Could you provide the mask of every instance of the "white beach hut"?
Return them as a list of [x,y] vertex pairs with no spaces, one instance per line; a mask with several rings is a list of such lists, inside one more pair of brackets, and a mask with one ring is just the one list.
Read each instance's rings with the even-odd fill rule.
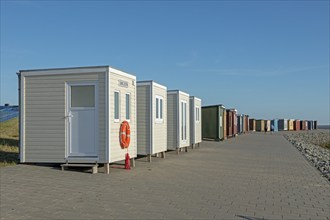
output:
[[[20,129],[20,163],[64,163],[68,165],[93,164],[97,166],[100,162],[105,165],[105,172],[108,173],[110,163],[124,160],[127,151],[132,159],[137,156],[136,129],[136,77],[132,75],[108,66],[97,66],[93,67],[62,68],[50,69],[22,70],[18,72],[19,79]],[[122,146],[120,141],[123,137],[120,133],[122,121],[127,121],[130,127],[130,140],[129,147]],[[128,141],[128,136],[124,136],[124,141]]]
[[177,154],[183,147],[187,151],[190,144],[190,135],[189,104],[189,94],[183,92],[178,90],[171,90],[167,92],[167,150],[177,150]]
[[167,88],[164,86],[154,82],[155,81],[138,81],[137,84],[137,155],[147,155],[150,163],[151,161],[151,156],[154,155],[158,156],[159,153],[161,153],[163,158],[165,157],[165,152],[167,149]]
[[193,149],[197,144],[199,146],[202,141],[202,124],[201,119],[202,121],[201,114],[201,110],[202,100],[199,98],[192,96],[190,96],[190,143]]
[[265,127],[267,127],[267,132],[271,131],[271,120],[265,120]]

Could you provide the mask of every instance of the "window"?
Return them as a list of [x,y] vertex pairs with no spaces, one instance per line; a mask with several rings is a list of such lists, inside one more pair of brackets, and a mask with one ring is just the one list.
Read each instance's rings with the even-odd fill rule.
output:
[[130,94],[126,94],[126,120],[130,120]]
[[116,91],[114,93],[114,120],[117,122],[119,122],[119,93],[120,92]]
[[186,141],[187,139],[187,103],[183,101],[181,101],[181,139],[182,141]]
[[195,113],[196,115],[195,120],[196,122],[200,122],[200,107],[196,107],[195,109]]
[[163,97],[159,96],[156,96],[156,122],[163,122]]
[[163,119],[163,100],[161,97],[160,102],[160,119]]
[[159,111],[159,100],[161,99],[157,98],[156,99],[156,119],[159,119],[160,118],[159,113],[160,109]]
[[71,107],[95,107],[95,86],[93,85],[81,85],[77,86],[71,86]]

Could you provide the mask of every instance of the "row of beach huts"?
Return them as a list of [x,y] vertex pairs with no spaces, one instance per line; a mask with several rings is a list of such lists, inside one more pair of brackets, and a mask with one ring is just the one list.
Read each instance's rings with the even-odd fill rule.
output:
[[[94,168],[101,164],[105,166],[105,172],[109,174],[110,164],[127,159],[127,153],[131,157],[133,164],[138,155],[146,156],[151,163],[152,156],[161,156],[165,159],[165,152],[169,150],[176,150],[178,154],[183,149],[193,148],[204,139],[222,140],[250,131],[263,131],[265,125],[273,123],[277,130],[306,129],[310,122],[289,120],[258,120],[250,119],[248,115],[237,115],[237,109],[226,109],[223,105],[203,106],[201,99],[179,90],[168,90],[167,87],[153,81],[137,81],[135,76],[109,66],[97,66],[93,67],[86,67],[22,70],[17,73],[19,81],[19,103],[20,111],[19,115],[20,127],[20,163],[58,163],[65,167],[93,164]],[[316,122],[313,122],[313,128],[316,128]]]
[[266,120],[262,119],[257,119],[249,118],[249,115],[245,114],[237,114],[237,109],[226,109],[225,105],[220,104],[219,105],[205,106],[202,107],[202,139],[207,140],[214,140],[218,141],[222,140],[242,134],[248,132],[267,132],[288,131],[311,130],[317,129],[317,121],[307,120],[281,119]]
[[275,131],[273,132],[282,131],[290,131],[311,130],[316,130],[317,128],[317,121],[313,120],[308,120],[288,119],[282,119],[264,120],[260,120],[250,119],[250,125],[249,127],[251,131]]

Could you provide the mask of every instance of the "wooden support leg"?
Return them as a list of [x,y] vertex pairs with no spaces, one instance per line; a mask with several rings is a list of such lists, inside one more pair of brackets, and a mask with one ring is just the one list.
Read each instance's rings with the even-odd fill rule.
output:
[[135,167],[135,159],[133,158],[131,158],[131,163],[132,167]]
[[188,152],[188,147],[185,147],[185,152]]
[[110,168],[109,163],[105,163],[104,166],[104,172],[105,174],[109,174],[110,172]]
[[149,154],[147,157],[149,163],[151,163],[152,158],[150,157],[153,155]]
[[165,158],[165,152],[166,151],[162,152],[162,158],[166,159]]
[[180,149],[179,147],[176,151],[177,151],[177,155],[179,155]]

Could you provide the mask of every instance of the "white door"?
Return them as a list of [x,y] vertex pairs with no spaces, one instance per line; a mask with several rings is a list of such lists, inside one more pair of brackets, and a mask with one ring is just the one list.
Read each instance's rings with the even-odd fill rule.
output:
[[67,113],[66,117],[68,121],[68,157],[73,156],[93,157],[97,156],[97,152],[98,148],[97,141],[98,128],[97,123],[98,119],[97,114],[97,87],[96,83],[69,83],[67,89]]

